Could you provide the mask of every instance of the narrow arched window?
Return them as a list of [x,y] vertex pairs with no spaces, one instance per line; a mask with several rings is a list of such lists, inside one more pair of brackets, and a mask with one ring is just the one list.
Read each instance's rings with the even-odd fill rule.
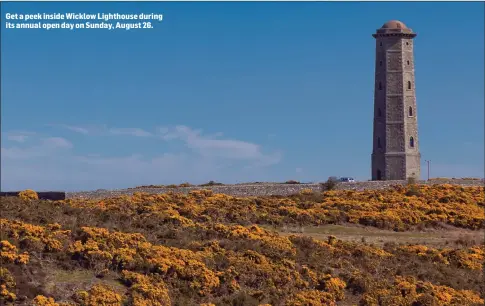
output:
[[378,117],[381,117],[382,115],[381,109],[379,107],[377,113],[378,113]]
[[382,42],[380,42],[380,46],[382,46]]
[[382,61],[380,61],[379,64],[379,66],[382,66]]
[[411,89],[411,81],[408,81],[408,89]]
[[409,110],[409,116],[413,116],[413,109],[410,105]]
[[382,90],[382,86],[381,82],[379,82],[378,87],[379,90]]
[[378,136],[377,141],[377,147],[380,148],[382,147],[381,144],[380,138]]
[[410,147],[412,147],[413,149],[414,145],[414,138],[412,137],[410,137]]
[[407,64],[408,65],[410,65],[410,61],[408,59]]

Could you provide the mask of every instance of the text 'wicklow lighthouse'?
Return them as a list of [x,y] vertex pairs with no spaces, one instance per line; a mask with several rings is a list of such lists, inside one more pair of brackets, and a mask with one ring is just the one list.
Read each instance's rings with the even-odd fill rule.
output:
[[404,180],[411,177],[420,179],[420,154],[419,149],[415,85],[413,44],[413,39],[416,35],[400,21],[393,20],[386,23],[372,35],[376,40],[375,88],[374,99],[373,143],[372,160],[372,180]]

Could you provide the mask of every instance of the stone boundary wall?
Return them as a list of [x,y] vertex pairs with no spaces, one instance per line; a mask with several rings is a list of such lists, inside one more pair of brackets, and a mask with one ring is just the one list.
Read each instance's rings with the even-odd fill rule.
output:
[[[65,192],[37,192],[39,199],[46,200],[54,200],[52,201],[59,200],[63,200],[67,197]],[[0,197],[13,197],[18,196],[20,191],[15,191],[11,192],[0,192]]]
[[[123,195],[130,195],[135,192],[158,193],[165,193],[171,191],[173,192],[186,193],[193,190],[208,189],[212,190],[216,193],[220,193],[235,196],[259,196],[280,195],[285,196],[297,193],[304,189],[310,189],[316,191],[320,190],[320,184],[295,184],[259,183],[257,184],[244,184],[198,187],[156,188],[143,188],[116,190],[101,190],[85,192],[66,192],[66,198],[99,198]],[[383,189],[388,188],[393,185],[406,185],[408,181],[367,181],[363,182],[348,183],[344,182],[338,183],[336,189],[345,190],[354,190],[358,191]],[[417,184],[449,184],[465,186],[484,186],[484,180],[468,180],[451,179],[447,180],[418,181]]]

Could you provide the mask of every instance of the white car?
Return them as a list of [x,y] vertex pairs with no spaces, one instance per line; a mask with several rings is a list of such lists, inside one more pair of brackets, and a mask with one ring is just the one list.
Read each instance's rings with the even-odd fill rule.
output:
[[339,179],[341,180],[339,181],[344,182],[351,182],[351,183],[355,182],[355,179],[350,177],[343,177]]

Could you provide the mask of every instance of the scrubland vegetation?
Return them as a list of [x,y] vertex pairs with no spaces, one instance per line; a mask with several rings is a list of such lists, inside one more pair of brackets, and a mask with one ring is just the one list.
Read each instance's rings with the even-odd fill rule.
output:
[[440,248],[419,244],[387,243],[380,247],[363,241],[355,242],[342,240],[335,236],[318,239],[302,234],[283,234],[267,229],[294,226],[317,228],[326,224],[357,225],[399,232],[458,228],[479,231],[484,229],[484,187],[436,186],[397,186],[388,190],[358,191],[333,190],[317,193],[307,190],[293,196],[253,197],[241,198],[213,193],[209,190],[194,190],[187,195],[172,193],[155,195],[136,193],[132,196],[91,200],[72,199],[61,201],[41,201],[31,192],[24,192],[17,198],[2,198],[0,257],[0,302],[4,304],[26,305],[280,305],[484,305],[483,265],[485,246],[483,241],[464,241]]

